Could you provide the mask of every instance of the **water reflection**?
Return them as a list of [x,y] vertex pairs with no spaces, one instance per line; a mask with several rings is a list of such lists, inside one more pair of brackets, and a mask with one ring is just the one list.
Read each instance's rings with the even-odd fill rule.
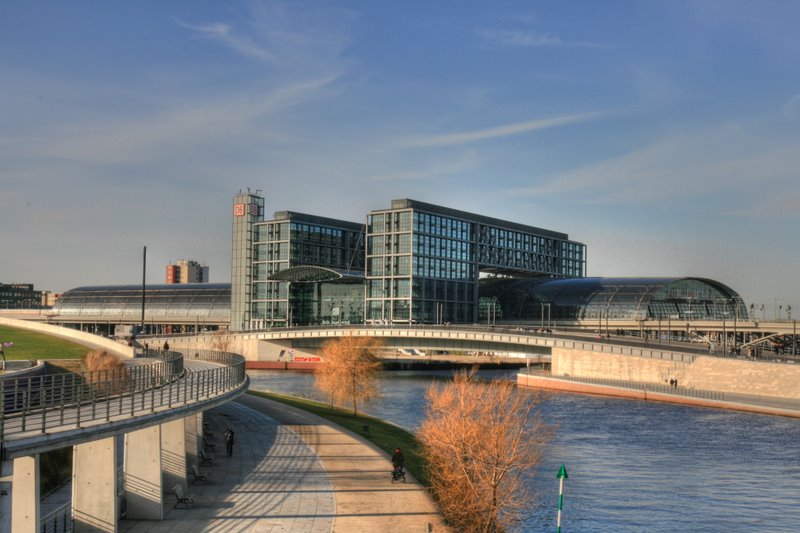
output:
[[[555,474],[563,462],[570,476],[565,485],[564,531],[750,531],[756,529],[777,532],[800,531],[800,423],[795,419],[569,394],[555,394],[543,405],[543,416],[559,428],[533,483],[540,496],[541,508],[532,509],[523,531],[554,530],[558,490]],[[437,380],[450,378],[449,372],[385,372],[380,377],[381,399],[366,407],[365,411],[413,431],[423,418],[426,388]],[[313,387],[313,375],[274,371],[251,371],[251,388],[293,394],[326,401]],[[481,372],[480,377],[488,379],[513,379],[513,371]]]

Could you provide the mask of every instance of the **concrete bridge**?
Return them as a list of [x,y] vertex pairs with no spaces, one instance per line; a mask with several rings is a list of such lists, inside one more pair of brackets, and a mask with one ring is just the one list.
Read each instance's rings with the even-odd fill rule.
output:
[[[72,502],[53,521],[66,523],[71,521],[75,531],[115,531],[124,501],[126,517],[157,520],[164,517],[164,494],[172,494],[172,487],[179,484],[186,492],[188,465],[199,463],[202,452],[202,412],[231,400],[246,391],[248,384],[243,357],[230,353],[197,350],[190,353],[150,351],[128,360],[122,369],[89,372],[26,376],[5,375],[0,382],[0,446],[2,450],[2,477],[0,481],[0,531],[39,533],[43,525],[40,513],[40,476],[39,455],[43,452],[73,445]],[[124,446],[117,450],[120,435]]]
[[[704,344],[682,342],[658,343],[635,337],[605,336],[592,333],[572,332],[545,333],[521,327],[441,326],[344,326],[336,327],[298,328],[201,336],[169,337],[169,344],[188,350],[215,345],[245,356],[248,364],[256,368],[259,361],[306,360],[318,358],[320,348],[329,339],[351,335],[383,338],[388,351],[411,348],[425,352],[440,351],[446,352],[512,354],[522,361],[550,357],[552,374],[593,379],[620,380],[664,385],[674,378],[683,386],[710,392],[756,395],[765,397],[800,399],[800,360],[784,354],[756,360],[744,357],[730,357],[726,352],[711,354]],[[463,357],[465,364],[476,358]]]
[[545,333],[521,327],[443,326],[358,326],[279,328],[273,330],[162,337],[155,337],[142,340],[156,346],[167,340],[171,346],[187,350],[214,347],[242,354],[248,362],[286,360],[290,358],[301,360],[318,357],[320,349],[328,340],[345,336],[365,336],[382,338],[387,350],[411,348],[426,352],[441,352],[513,354],[521,358],[539,355],[550,355],[554,349],[583,349],[661,359],[689,361],[698,355],[709,353],[707,349],[689,344],[675,345],[657,345],[628,337],[598,340],[596,335],[577,332],[567,333]]

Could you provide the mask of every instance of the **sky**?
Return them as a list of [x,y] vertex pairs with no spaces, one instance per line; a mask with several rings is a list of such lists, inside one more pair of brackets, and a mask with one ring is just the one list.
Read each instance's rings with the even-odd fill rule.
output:
[[166,264],[186,257],[209,265],[211,282],[230,282],[232,196],[242,189],[262,190],[268,213],[290,210],[361,222],[369,211],[389,207],[392,198],[410,198],[562,232],[587,245],[589,276],[699,276],[724,282],[749,302],[772,310],[800,305],[798,229],[800,221],[800,3],[791,1],[504,1],[199,1],[169,2],[8,0],[0,3],[0,283],[33,283],[37,289],[58,292],[85,285],[141,283],[142,247],[147,246],[147,283],[163,283]]

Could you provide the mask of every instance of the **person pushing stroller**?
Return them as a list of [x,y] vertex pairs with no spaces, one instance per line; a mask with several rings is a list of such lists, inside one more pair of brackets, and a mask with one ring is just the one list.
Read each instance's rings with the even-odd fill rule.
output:
[[404,456],[400,448],[396,448],[393,454],[391,459],[393,467],[392,476],[392,482],[401,480],[405,482],[405,473],[404,469],[405,465],[405,461]]

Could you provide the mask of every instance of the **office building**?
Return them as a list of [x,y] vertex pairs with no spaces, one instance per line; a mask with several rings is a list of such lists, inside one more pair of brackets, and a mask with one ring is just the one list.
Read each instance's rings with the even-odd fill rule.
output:
[[253,272],[250,325],[252,329],[276,326],[336,323],[363,323],[364,226],[357,223],[288,211],[276,212],[272,220],[254,224],[253,258]]
[[584,277],[586,270],[586,245],[570,240],[566,234],[407,199],[393,200],[390,208],[370,212],[367,222],[366,278],[366,321],[373,322],[471,323],[480,320],[478,281],[483,274],[517,278],[571,278]]
[[43,296],[42,291],[34,290],[34,285],[25,283],[12,283],[10,284],[0,283],[0,309],[41,309],[43,306]]
[[168,264],[166,268],[166,277],[165,282],[168,284],[209,283],[209,267],[201,264],[196,261],[192,260],[181,259],[175,263]]

